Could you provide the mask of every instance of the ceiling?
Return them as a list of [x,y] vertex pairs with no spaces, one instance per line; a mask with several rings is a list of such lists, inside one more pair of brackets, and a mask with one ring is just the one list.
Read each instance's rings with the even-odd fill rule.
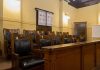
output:
[[68,4],[69,4],[75,7],[76,8],[80,8],[92,5],[99,3],[100,3],[100,0],[64,0],[68,2]]

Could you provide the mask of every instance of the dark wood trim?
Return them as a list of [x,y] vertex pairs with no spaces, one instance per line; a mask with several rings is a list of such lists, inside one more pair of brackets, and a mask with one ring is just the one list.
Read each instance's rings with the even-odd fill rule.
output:
[[49,11],[38,8],[35,8],[36,11],[39,10],[45,11],[53,14],[55,13]]
[[[38,25],[38,9],[41,10],[43,9],[35,8],[36,10],[36,30],[39,31],[52,31],[52,26],[47,26],[47,18],[46,19],[46,25]],[[50,11],[42,10],[48,12]],[[47,17],[47,13],[46,12],[46,17]],[[51,12],[50,12],[50,13],[54,14]]]

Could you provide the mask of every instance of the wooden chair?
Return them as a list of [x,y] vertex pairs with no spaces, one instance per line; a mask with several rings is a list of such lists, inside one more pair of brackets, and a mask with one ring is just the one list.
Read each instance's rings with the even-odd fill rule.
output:
[[32,44],[34,47],[34,49],[37,44],[36,37],[37,34],[35,30],[23,30],[23,33],[24,35],[29,37],[30,35],[30,40],[33,40],[31,41],[32,43]]
[[5,54],[7,59],[11,59],[11,33],[14,33],[16,36],[19,32],[19,29],[5,29],[4,27],[3,31],[4,35],[4,48]]
[[63,34],[64,44],[71,43],[75,42],[74,41],[74,38],[71,34],[70,36],[68,32],[63,32]]
[[44,60],[40,58],[35,56],[35,54],[33,54],[32,47],[31,46],[31,42],[29,38],[30,37],[25,37],[25,35],[21,35],[21,36],[22,37],[18,36],[18,39],[14,39],[14,35],[12,33],[12,43],[11,41],[12,47],[12,68],[15,70],[21,70],[19,69],[24,70],[44,70]]
[[72,35],[72,43],[73,43],[77,42],[76,35]]

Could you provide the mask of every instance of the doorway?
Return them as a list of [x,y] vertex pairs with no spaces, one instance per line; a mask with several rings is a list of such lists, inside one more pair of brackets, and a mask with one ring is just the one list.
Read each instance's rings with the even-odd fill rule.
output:
[[82,41],[86,41],[87,39],[87,22],[74,22],[74,35],[78,36],[81,42]]

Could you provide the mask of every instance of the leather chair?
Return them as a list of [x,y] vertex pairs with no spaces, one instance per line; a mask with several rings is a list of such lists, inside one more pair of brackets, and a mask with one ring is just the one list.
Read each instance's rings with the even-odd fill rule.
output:
[[71,35],[68,35],[68,36],[64,38],[64,42],[65,44],[69,43],[73,43],[75,41],[73,40]]
[[68,37],[68,43],[73,43],[72,36],[70,34]]
[[[36,34],[36,36],[35,36],[36,38],[35,39],[36,39],[36,44],[33,44],[32,48],[33,47],[33,51],[34,53],[37,54],[37,58],[39,56],[42,58],[44,57],[44,55],[42,51],[42,47],[47,47],[47,46],[51,46],[51,40],[50,40],[48,35],[42,35],[38,33]],[[34,35],[33,35],[33,38],[30,39],[34,39]],[[37,44],[37,45],[36,45]]]
[[56,39],[57,41],[55,32],[51,32],[50,38],[51,36],[51,41],[52,45],[56,45]]
[[64,44],[70,43],[68,41],[68,38],[64,38]]
[[18,69],[25,70],[43,70],[44,69],[43,65],[44,67],[44,60],[41,58],[35,56],[35,54],[33,54],[30,40],[28,39],[23,38],[21,39],[16,39],[12,40],[12,47],[13,45],[12,54],[12,65],[14,69],[15,70],[20,70]]
[[51,46],[51,41],[47,39],[40,39],[40,43],[41,49],[42,47]]
[[59,35],[55,35],[53,39],[52,38],[53,45],[57,45],[61,44],[61,40],[62,41]]
[[31,30],[23,30],[23,32],[25,36],[30,38],[32,50],[33,52],[34,53],[38,56],[36,57],[41,57],[42,59],[42,54],[43,54],[40,48],[39,40],[40,42],[41,35],[39,31]]

